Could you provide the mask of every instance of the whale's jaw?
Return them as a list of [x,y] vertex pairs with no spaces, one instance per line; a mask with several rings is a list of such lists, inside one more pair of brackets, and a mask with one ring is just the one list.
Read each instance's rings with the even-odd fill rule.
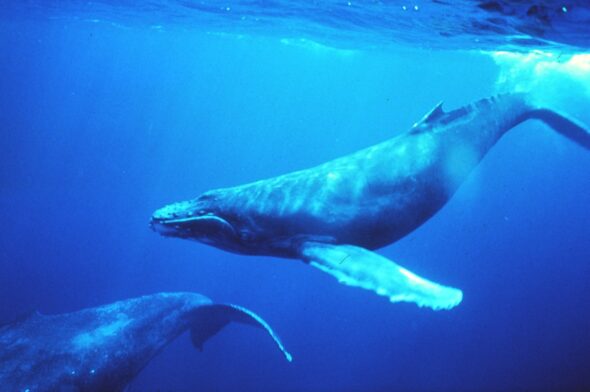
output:
[[151,217],[150,226],[153,230],[166,237],[173,237],[185,239],[190,239],[222,248],[227,247],[229,243],[235,242],[237,235],[234,226],[224,218],[207,208],[198,200],[190,200],[171,204],[155,211]]
[[150,225],[153,230],[165,236],[179,237],[184,238],[191,237],[197,240],[221,234],[236,234],[232,225],[224,219],[211,213],[199,216],[174,215],[167,217],[163,217],[158,209],[154,214],[151,219]]
[[212,215],[207,216],[169,219],[165,220],[152,218],[150,225],[153,230],[164,236],[170,237],[189,238],[209,243],[212,236],[226,235],[235,235],[235,231],[231,225],[225,219]]

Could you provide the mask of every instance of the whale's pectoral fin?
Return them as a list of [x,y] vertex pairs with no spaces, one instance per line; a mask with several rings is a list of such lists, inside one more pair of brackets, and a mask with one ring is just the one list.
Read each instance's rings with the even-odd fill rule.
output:
[[461,290],[441,285],[422,278],[380,255],[360,247],[349,245],[336,245],[312,242],[307,242],[302,245],[301,252],[301,257],[315,267],[337,278],[341,283],[373,291],[380,295],[389,297],[391,302],[413,302],[420,306],[426,306],[436,310],[452,308],[460,303],[462,299],[462,294]]
[[269,325],[259,316],[253,312],[245,308],[231,304],[214,304],[202,306],[198,309],[196,314],[196,318],[193,322],[190,333],[193,345],[201,351],[204,343],[204,342],[213,336],[229,323],[233,321],[258,327],[264,329],[270,336],[289,362],[292,362],[292,356],[285,348],[277,335]]

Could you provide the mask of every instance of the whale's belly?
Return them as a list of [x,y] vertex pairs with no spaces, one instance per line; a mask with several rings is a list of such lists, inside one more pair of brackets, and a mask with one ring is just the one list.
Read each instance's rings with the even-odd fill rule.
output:
[[352,244],[371,249],[378,248],[396,241],[420,226],[440,209],[448,199],[443,187],[435,180],[425,181],[420,178],[409,177],[401,181],[389,184],[366,184],[361,192],[365,197],[352,198],[342,197],[331,197],[324,200],[317,200],[287,216],[277,216],[286,226],[288,236],[306,235],[332,238],[334,242]]
[[405,138],[389,145],[382,145],[342,159],[311,169],[268,180],[266,184],[260,183],[250,192],[241,192],[242,197],[248,193],[248,205],[239,207],[249,216],[258,233],[268,241],[289,247],[289,239],[320,238],[324,241],[353,244],[373,249],[392,243],[410,232],[423,223],[442,207],[449,197],[440,169],[438,144],[430,137],[418,140]]

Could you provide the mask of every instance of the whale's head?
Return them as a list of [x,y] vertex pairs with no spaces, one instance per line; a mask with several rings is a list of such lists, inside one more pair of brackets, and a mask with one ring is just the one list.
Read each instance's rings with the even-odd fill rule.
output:
[[171,204],[159,209],[153,213],[150,224],[151,228],[162,235],[172,237],[194,240],[228,250],[240,252],[241,231],[236,222],[235,216],[223,208],[223,197],[216,192],[208,192],[192,200],[179,202]]

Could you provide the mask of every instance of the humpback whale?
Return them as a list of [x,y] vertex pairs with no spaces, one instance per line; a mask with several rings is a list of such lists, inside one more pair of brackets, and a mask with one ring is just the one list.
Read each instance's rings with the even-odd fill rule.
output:
[[204,342],[232,321],[261,327],[268,333],[289,361],[291,357],[269,325],[255,313],[236,305],[226,304],[215,304],[205,296],[193,293],[159,293],[66,314],[52,315],[42,315],[35,313],[16,321],[0,326],[0,386],[6,391],[122,391],[147,364],[156,355],[169,343],[190,328],[192,343],[201,350]]
[[429,281],[373,251],[397,241],[421,225],[442,208],[485,155],[507,131],[527,120],[540,120],[553,129],[586,149],[590,149],[590,133],[582,125],[553,110],[535,107],[526,93],[500,95],[482,100],[446,113],[439,104],[408,131],[381,143],[315,167],[239,186],[208,191],[194,199],[168,205],[154,212],[151,219],[151,227],[162,235],[196,240],[232,252],[248,255],[267,255],[301,260],[337,278],[340,282],[373,291],[395,302],[404,301],[436,309],[448,309],[460,304],[463,295],[461,290]]

